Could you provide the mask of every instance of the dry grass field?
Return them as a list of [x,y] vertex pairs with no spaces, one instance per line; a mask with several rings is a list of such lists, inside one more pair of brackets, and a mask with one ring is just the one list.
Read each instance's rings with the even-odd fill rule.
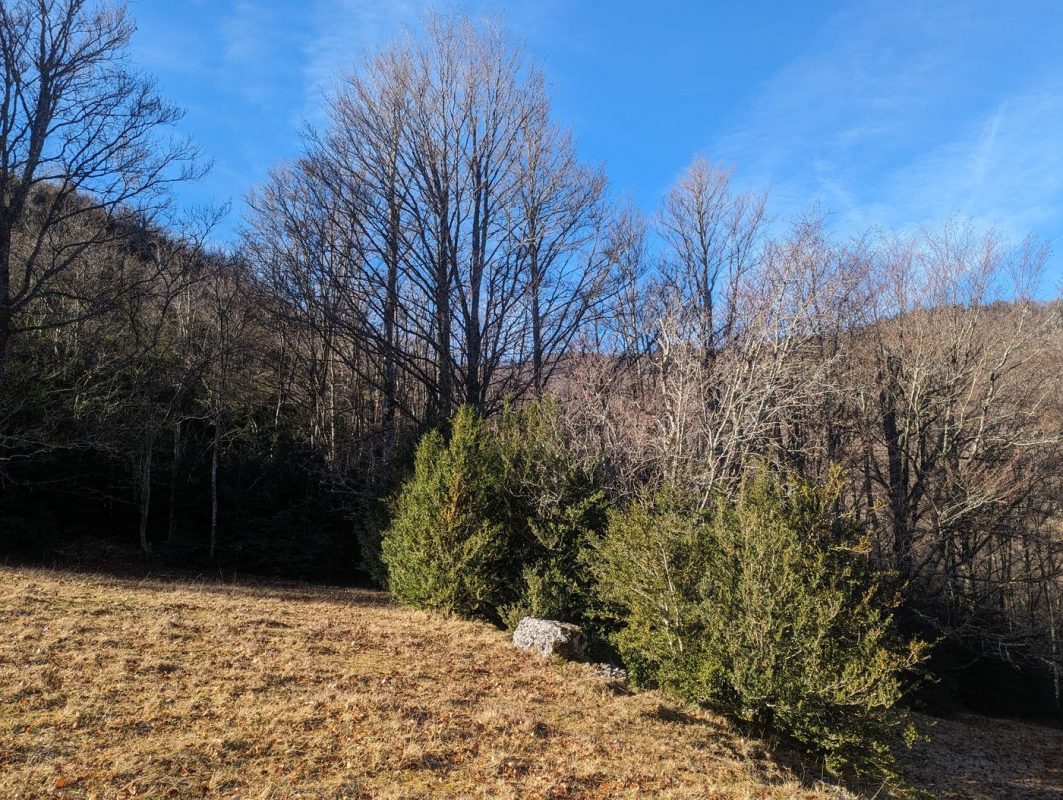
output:
[[[756,740],[745,738],[717,717],[683,708],[654,693],[630,695],[577,664],[546,663],[510,648],[504,634],[488,626],[419,613],[391,605],[382,592],[281,585],[239,585],[136,580],[0,567],[0,798],[418,798],[422,797],[605,798],[820,798],[852,796],[801,776]],[[912,762],[915,776],[951,797],[1063,797],[1063,733],[1010,723],[1007,736],[1016,745],[995,764],[997,725],[965,750],[966,733],[977,730],[978,720],[940,725],[941,739]]]

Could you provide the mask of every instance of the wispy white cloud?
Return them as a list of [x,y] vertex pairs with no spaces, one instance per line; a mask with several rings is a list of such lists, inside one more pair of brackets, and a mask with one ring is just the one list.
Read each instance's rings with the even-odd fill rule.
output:
[[879,212],[884,215],[892,208],[897,222],[919,222],[921,217],[936,218],[955,213],[984,224],[996,226],[1015,239],[1031,231],[1046,231],[1063,223],[1063,90],[1063,74],[1021,94],[1002,100],[994,110],[974,122],[966,133],[944,143],[889,174],[882,183],[883,201]]
[[[643,42],[637,14],[594,28],[590,0],[351,0],[306,0],[300,9],[293,0],[189,0],[178,20],[153,0],[134,0],[151,28],[137,60],[171,77],[218,163],[210,189],[223,197],[238,195],[277,161],[296,154],[303,122],[322,123],[322,97],[339,74],[360,63],[364,54],[401,35],[404,25],[417,26],[428,9],[497,17],[545,63],[548,76],[567,90],[558,92],[564,120],[575,123],[593,158],[607,159],[620,191],[650,186],[641,198],[649,204],[695,148],[735,166],[739,182],[772,188],[772,206],[781,219],[791,218],[817,202],[840,230],[856,232],[875,226],[904,227],[956,215],[996,225],[1015,238],[1031,229],[1052,239],[1063,256],[1063,65],[1057,44],[1063,33],[1063,9],[1058,0],[841,0],[835,13],[819,18],[809,11],[803,40],[786,49],[793,57],[769,77],[747,65],[733,75],[721,74],[714,61],[690,56],[669,60],[663,49],[671,38],[689,50],[713,46],[712,32],[676,28],[678,18]],[[735,88],[726,102],[705,113],[690,113],[702,97],[729,96],[712,88],[723,81]],[[733,37],[756,50],[757,36],[743,29]]]
[[710,151],[738,166],[740,179],[772,187],[774,207],[781,217],[791,217],[815,202],[831,213],[834,226],[848,233],[876,226],[901,227],[934,223],[954,215],[997,228],[1015,239],[1031,231],[1052,237],[1063,225],[1063,67],[1050,47],[1040,53],[1041,42],[1011,42],[1005,21],[1016,9],[986,2],[929,4],[875,0],[851,3],[829,20],[801,55],[761,86],[731,119]]

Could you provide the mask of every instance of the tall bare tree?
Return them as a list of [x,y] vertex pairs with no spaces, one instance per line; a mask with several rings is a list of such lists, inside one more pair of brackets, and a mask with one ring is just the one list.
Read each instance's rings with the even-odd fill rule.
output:
[[1063,543],[1054,528],[1050,485],[1060,463],[1063,434],[1051,414],[1061,389],[1058,371],[1044,368],[1060,341],[1049,333],[1052,317],[1026,296],[1024,287],[1042,271],[1047,251],[1031,243],[1013,250],[992,233],[982,234],[953,223],[942,230],[889,239],[879,250],[874,274],[879,276],[873,323],[862,332],[849,356],[865,366],[864,380],[856,384],[863,418],[867,512],[883,533],[883,553],[909,584],[917,605],[948,633],[978,630],[978,638],[1017,658],[1030,647],[1028,625],[1016,625],[1013,608],[1027,602],[1026,587],[1059,580],[1056,568]]
[[526,117],[517,169],[518,189],[512,213],[519,286],[530,340],[522,350],[531,354],[531,388],[537,396],[543,393],[562,355],[567,354],[575,339],[621,285],[606,250],[608,214],[603,202],[607,183],[601,170],[587,168],[578,161],[571,135],[550,121],[544,110]]
[[602,245],[605,182],[601,173],[578,164],[570,137],[551,122],[542,77],[499,28],[459,18],[428,17],[424,31],[372,57],[346,78],[330,100],[330,125],[310,138],[304,158],[280,172],[255,196],[250,241],[280,285],[315,286],[318,300],[328,299],[328,326],[344,335],[352,371],[382,397],[384,425],[393,431],[397,415],[416,423],[428,416],[445,417],[461,401],[491,411],[507,396],[520,396],[532,386],[541,391],[561,354],[590,320],[609,289],[610,264]]
[[668,246],[663,262],[664,280],[678,293],[677,302],[697,310],[701,343],[709,356],[730,340],[738,323],[740,293],[745,279],[757,265],[766,223],[766,193],[733,191],[731,172],[698,156],[669,191],[657,216],[657,227]]
[[[195,151],[188,143],[160,141],[159,131],[180,119],[181,112],[159,99],[152,82],[133,71],[127,63],[128,46],[134,27],[123,5],[95,5],[83,0],[14,0],[0,4],[0,54],[5,83],[0,103],[0,386],[11,336],[33,325],[19,324],[18,315],[37,299],[62,291],[56,280],[89,248],[122,234],[128,226],[99,223],[109,217],[143,218],[159,208],[167,183],[196,175]],[[92,312],[93,304],[79,304],[73,318]]]

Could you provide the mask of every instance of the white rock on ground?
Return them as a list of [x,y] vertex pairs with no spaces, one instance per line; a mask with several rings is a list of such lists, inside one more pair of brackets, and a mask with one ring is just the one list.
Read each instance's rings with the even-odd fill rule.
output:
[[525,617],[520,620],[513,634],[512,643],[522,649],[533,651],[544,657],[555,655],[571,660],[579,660],[585,657],[587,646],[587,638],[578,626],[573,624],[531,617]]

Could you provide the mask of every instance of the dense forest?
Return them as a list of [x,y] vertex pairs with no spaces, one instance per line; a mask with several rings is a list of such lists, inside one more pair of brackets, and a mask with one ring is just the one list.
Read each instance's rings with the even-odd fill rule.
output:
[[[738,188],[728,167],[696,157],[652,212],[622,202],[602,166],[582,162],[570,131],[553,117],[543,73],[503,29],[462,18],[434,17],[338,78],[327,96],[328,123],[307,134],[299,157],[262,177],[237,245],[222,250],[210,242],[217,213],[176,208],[169,185],[199,176],[205,157],[176,135],[181,116],[127,60],[133,22],[121,6],[15,0],[0,11],[0,49],[6,79],[0,111],[0,549],[3,558],[103,568],[243,572],[332,581],[388,581],[411,544],[396,537],[410,526],[431,458],[452,458],[437,480],[486,480],[460,458],[497,458],[512,502],[491,519],[513,530],[522,525],[542,556],[520,562],[506,602],[480,592],[466,611],[506,624],[513,605],[580,618],[582,605],[542,599],[585,591],[596,570],[575,538],[623,529],[589,550],[623,567],[624,551],[646,538],[640,559],[669,558],[653,533],[679,506],[693,515],[750,495],[766,473],[830,491],[818,511],[858,532],[860,561],[889,577],[899,635],[931,642],[932,703],[962,702],[1004,713],[1059,714],[1063,664],[1063,308],[1042,281],[1049,250],[1033,237],[1019,244],[957,220],[929,229],[838,237],[816,209],[795,221],[772,217],[768,194]],[[481,440],[462,456],[446,449],[459,435]],[[990,676],[1001,690],[990,697],[977,688]],[[605,600],[630,606],[619,584]]]

